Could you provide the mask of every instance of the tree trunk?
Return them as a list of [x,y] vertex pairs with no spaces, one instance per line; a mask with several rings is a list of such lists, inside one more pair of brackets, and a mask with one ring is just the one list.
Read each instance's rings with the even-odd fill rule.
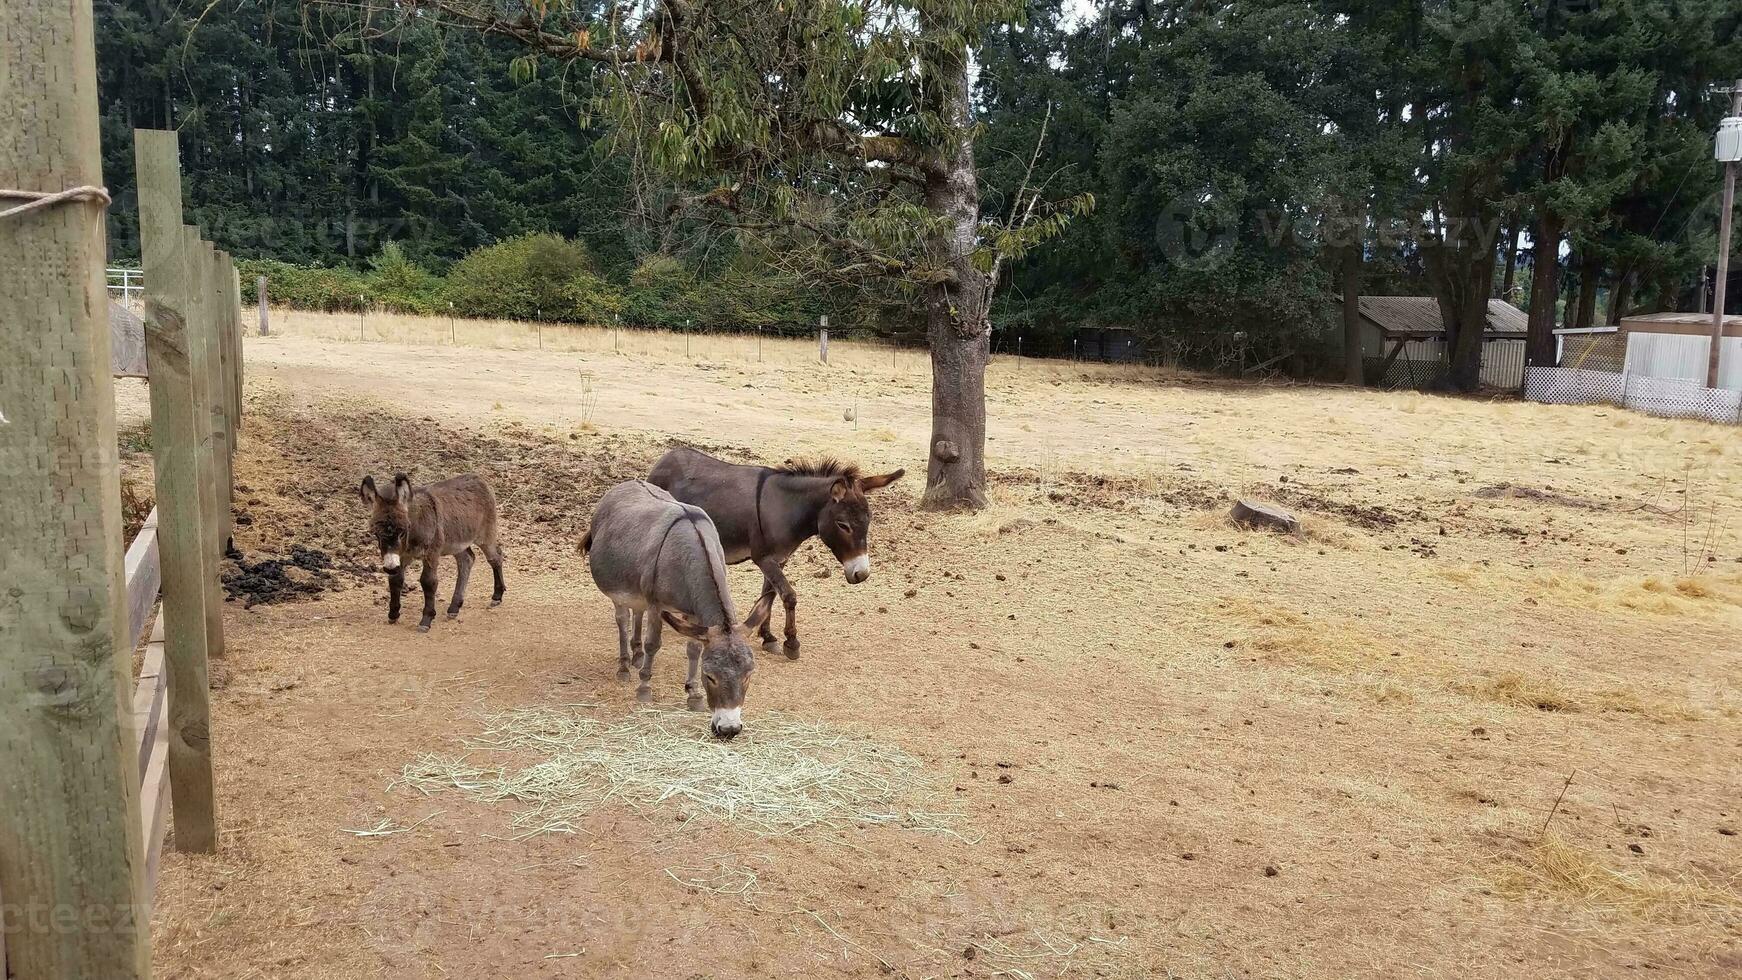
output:
[[1345,247],[1342,266],[1342,302],[1344,381],[1351,385],[1362,385],[1365,379],[1362,352],[1362,335],[1359,305],[1364,267],[1364,255],[1362,243],[1358,240]]
[[[990,358],[990,327],[986,307],[985,275],[972,264],[979,229],[977,176],[971,143],[965,139],[951,153],[940,173],[928,177],[925,194],[928,207],[946,221],[934,245],[945,265],[955,274],[955,281],[929,287],[927,298],[927,323],[933,373],[932,393],[933,427],[929,447],[927,483],[921,505],[930,509],[986,507],[985,441],[986,425],[984,374]],[[963,121],[962,132],[968,131],[968,82],[964,56],[961,72],[951,71],[945,94],[951,112]]]
[[928,303],[928,326],[933,374],[932,395],[933,421],[926,489],[921,504],[928,509],[979,508],[987,504],[984,454],[986,425],[984,374],[989,358],[990,331],[981,328],[975,336],[964,336],[964,323],[950,312],[949,293],[966,296],[966,292],[938,287]]
[[1447,385],[1455,391],[1474,391],[1479,385],[1487,313],[1497,255],[1492,235],[1495,229],[1483,223],[1480,207],[1469,204],[1469,197],[1457,201],[1459,213],[1444,225],[1447,237],[1433,236],[1424,245],[1423,254],[1447,338]]
[[1626,308],[1631,300],[1632,278],[1630,271],[1624,270],[1619,274],[1615,283],[1612,287],[1606,319],[1607,325],[1618,326]]
[[1587,253],[1583,258],[1580,275],[1577,312],[1572,321],[1574,328],[1588,328],[1593,325],[1599,280],[1601,272],[1601,263],[1592,255]]
[[1560,312],[1559,328],[1574,328],[1577,315],[1578,292],[1584,276],[1582,252],[1570,251],[1565,269],[1559,276],[1558,295],[1565,300]]
[[1511,302],[1516,279],[1520,215],[1515,211],[1509,218],[1506,226],[1508,235],[1505,254],[1505,265],[1499,298]]
[[[1442,319],[1448,329],[1448,385],[1454,390],[1468,392],[1479,388],[1484,334],[1487,326],[1487,307],[1490,277],[1479,281],[1470,278],[1449,312],[1442,308]],[[1491,273],[1493,263],[1491,258],[1485,265]]]
[[1678,284],[1673,275],[1666,273],[1659,278],[1657,296],[1654,304],[1658,311],[1674,311],[1681,307]]
[[1537,218],[1533,232],[1533,263],[1530,307],[1528,317],[1526,363],[1530,366],[1553,366],[1555,357],[1555,336],[1557,304],[1559,296],[1559,250],[1564,222],[1547,208],[1538,208]]

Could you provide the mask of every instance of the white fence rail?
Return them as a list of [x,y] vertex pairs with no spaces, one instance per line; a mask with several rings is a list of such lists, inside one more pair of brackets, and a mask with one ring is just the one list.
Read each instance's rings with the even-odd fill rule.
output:
[[1604,404],[1631,409],[1658,416],[1702,419],[1722,423],[1742,424],[1742,391],[1707,388],[1697,382],[1572,368],[1531,366],[1525,369],[1524,394],[1527,400],[1549,404]]
[[124,305],[129,305],[137,301],[142,301],[143,279],[143,270],[115,267],[106,268],[107,284],[111,299]]

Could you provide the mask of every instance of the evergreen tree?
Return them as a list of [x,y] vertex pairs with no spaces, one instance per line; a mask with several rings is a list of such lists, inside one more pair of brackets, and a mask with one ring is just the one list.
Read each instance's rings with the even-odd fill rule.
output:
[[[622,9],[588,0],[427,0],[385,9],[284,0],[224,0],[186,8],[150,0],[96,0],[111,249],[119,261],[138,254],[131,195],[133,127],[179,130],[190,219],[238,256],[340,267],[320,295],[335,303],[388,242],[397,243],[395,301],[414,306],[428,292],[411,268],[440,273],[475,249],[540,232],[582,242],[596,261],[589,310],[651,253],[679,261],[692,314],[722,325],[777,325],[831,312],[840,322],[925,333],[952,358],[941,397],[977,402],[974,329],[1021,332],[1057,351],[1082,327],[1129,327],[1198,366],[1322,352],[1336,377],[1360,377],[1356,300],[1362,293],[1430,293],[1440,298],[1454,386],[1476,384],[1488,296],[1510,283],[1520,240],[1528,243],[1533,360],[1550,357],[1556,320],[1583,324],[1642,308],[1686,308],[1714,242],[1710,135],[1726,106],[1711,88],[1742,73],[1735,0],[1393,0],[1104,0],[1088,10],[1064,0],[745,4],[651,0]],[[504,15],[509,31],[454,30],[454,10]],[[1102,201],[1067,225],[1047,201]],[[980,463],[969,452],[956,467],[971,486]]]
[[110,211],[110,247],[118,258],[138,255],[132,192],[132,128],[172,128],[179,131],[188,214],[217,244],[239,255],[310,264],[361,264],[391,240],[417,261],[439,269],[475,247],[540,230],[581,238],[613,268],[632,260],[623,166],[604,149],[599,128],[579,125],[573,108],[587,79],[564,79],[556,70],[510,79],[509,65],[520,49],[467,31],[448,36],[432,20],[377,22],[364,10],[283,0],[222,0],[207,7],[170,7],[153,0],[97,0],[96,13],[106,178],[124,203]]

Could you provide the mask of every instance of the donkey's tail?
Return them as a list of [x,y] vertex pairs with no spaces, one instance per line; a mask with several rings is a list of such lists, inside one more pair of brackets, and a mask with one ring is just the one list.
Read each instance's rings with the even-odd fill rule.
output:
[[593,532],[590,527],[578,544],[576,550],[580,553],[585,554],[590,551],[593,539]]

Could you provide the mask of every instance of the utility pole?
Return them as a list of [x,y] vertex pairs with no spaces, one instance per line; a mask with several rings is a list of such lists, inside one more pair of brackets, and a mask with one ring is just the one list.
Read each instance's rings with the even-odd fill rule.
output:
[[1742,78],[1738,78],[1730,89],[1731,101],[1730,115],[1721,122],[1715,142],[1715,158],[1724,164],[1725,174],[1720,218],[1719,249],[1714,287],[1713,330],[1709,353],[1706,387],[1718,388],[1721,349],[1724,332],[1726,293],[1732,232],[1732,218],[1739,161],[1742,161]]

